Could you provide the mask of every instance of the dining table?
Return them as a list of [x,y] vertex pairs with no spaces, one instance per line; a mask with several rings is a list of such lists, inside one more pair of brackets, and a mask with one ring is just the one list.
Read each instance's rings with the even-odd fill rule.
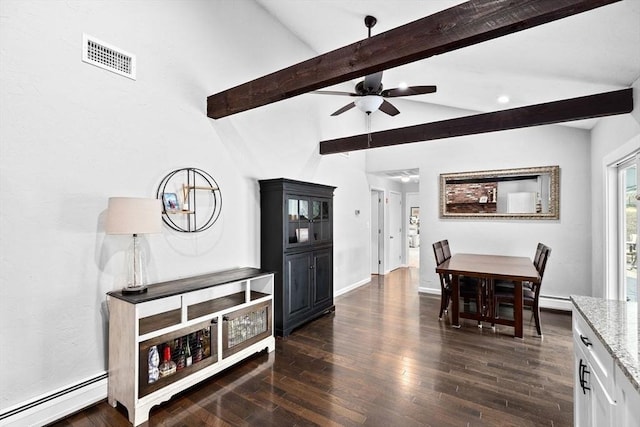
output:
[[[452,310],[451,323],[453,327],[460,328],[460,317],[489,322],[493,325],[500,324],[514,327],[514,336],[523,339],[523,282],[539,283],[541,279],[531,259],[526,257],[497,255],[460,253],[453,255],[448,259],[436,266],[436,273],[441,274],[447,274],[451,276],[451,289]],[[460,312],[460,277],[469,277],[478,279],[483,284],[482,303],[476,302],[476,313]],[[513,307],[513,319],[498,317],[493,302],[494,285],[497,280],[513,282],[514,302]]]

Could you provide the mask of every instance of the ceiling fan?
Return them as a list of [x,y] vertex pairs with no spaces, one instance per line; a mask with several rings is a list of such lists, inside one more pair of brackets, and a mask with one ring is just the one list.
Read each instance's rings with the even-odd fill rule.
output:
[[[437,90],[436,86],[411,86],[403,88],[383,89],[382,80],[383,71],[381,71],[365,76],[364,80],[356,84],[355,88],[355,92],[329,91],[320,90],[311,92],[317,94],[337,95],[346,96],[357,97],[357,99],[334,112],[331,116],[336,116],[356,107],[368,115],[379,109],[381,111],[393,117],[401,112],[384,98],[390,98],[417,95],[433,93]],[[377,19],[373,16],[367,15],[364,20],[365,25],[368,29],[368,37],[371,38],[371,28],[377,23]]]

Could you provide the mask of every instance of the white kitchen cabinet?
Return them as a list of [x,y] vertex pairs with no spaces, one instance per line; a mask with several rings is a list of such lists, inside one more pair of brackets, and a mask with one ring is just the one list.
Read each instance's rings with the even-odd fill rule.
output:
[[614,374],[614,365],[613,360],[595,334],[581,315],[574,310],[573,317],[573,334],[575,358],[574,363],[575,368],[574,395],[574,425],[578,427],[613,426],[615,403],[613,398]]
[[617,365],[615,371],[617,393],[616,397],[617,401],[616,410],[616,418],[617,426],[640,426],[640,394],[633,386],[622,371]]
[[[621,357],[627,359],[630,353],[620,342],[628,342],[628,334],[623,333],[629,326],[626,315],[617,317],[611,313],[621,313],[620,305],[626,303],[601,300],[603,304],[599,306],[595,298],[583,297],[573,298],[574,302],[573,316],[574,370],[574,426],[579,427],[636,427],[640,426],[640,392],[625,373]],[[581,311],[575,308],[576,301],[584,303],[581,307],[594,316],[592,321],[587,321]],[[636,324],[631,324],[632,335],[638,336]],[[600,328],[596,330],[590,325],[594,323],[599,326],[606,325],[606,329]],[[615,344],[611,341],[613,335],[616,339]],[[606,336],[609,340],[601,337]]]

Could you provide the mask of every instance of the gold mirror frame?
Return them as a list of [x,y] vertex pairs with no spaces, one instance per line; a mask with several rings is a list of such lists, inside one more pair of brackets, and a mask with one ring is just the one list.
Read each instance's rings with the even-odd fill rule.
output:
[[[540,219],[553,220],[559,220],[559,166],[548,166],[542,167],[467,172],[440,174],[440,218],[479,218],[536,220]],[[497,182],[518,180],[519,177],[531,179],[543,175],[549,175],[549,189],[548,212],[515,213],[495,212],[453,212],[454,205],[461,206],[467,204],[464,208],[469,209],[476,205],[478,210],[491,210],[490,204],[495,204],[497,209],[499,195],[492,197],[497,191]],[[492,195],[490,189],[488,196],[481,196],[469,194],[465,196],[467,200],[475,199],[474,201],[457,203],[450,201],[454,196],[448,194],[447,185],[462,184],[488,183],[492,181],[496,184]],[[536,207],[542,204],[538,193]]]

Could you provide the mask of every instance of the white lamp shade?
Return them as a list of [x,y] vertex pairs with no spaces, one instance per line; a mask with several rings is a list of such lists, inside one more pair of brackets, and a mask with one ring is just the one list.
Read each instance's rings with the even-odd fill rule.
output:
[[362,97],[361,97],[354,101],[355,105],[362,111],[366,113],[371,113],[377,110],[384,101],[383,97],[379,95],[367,95]]
[[160,199],[144,198],[120,197],[111,197],[109,199],[107,216],[105,230],[106,234],[141,234],[160,233],[162,221],[162,208]]

